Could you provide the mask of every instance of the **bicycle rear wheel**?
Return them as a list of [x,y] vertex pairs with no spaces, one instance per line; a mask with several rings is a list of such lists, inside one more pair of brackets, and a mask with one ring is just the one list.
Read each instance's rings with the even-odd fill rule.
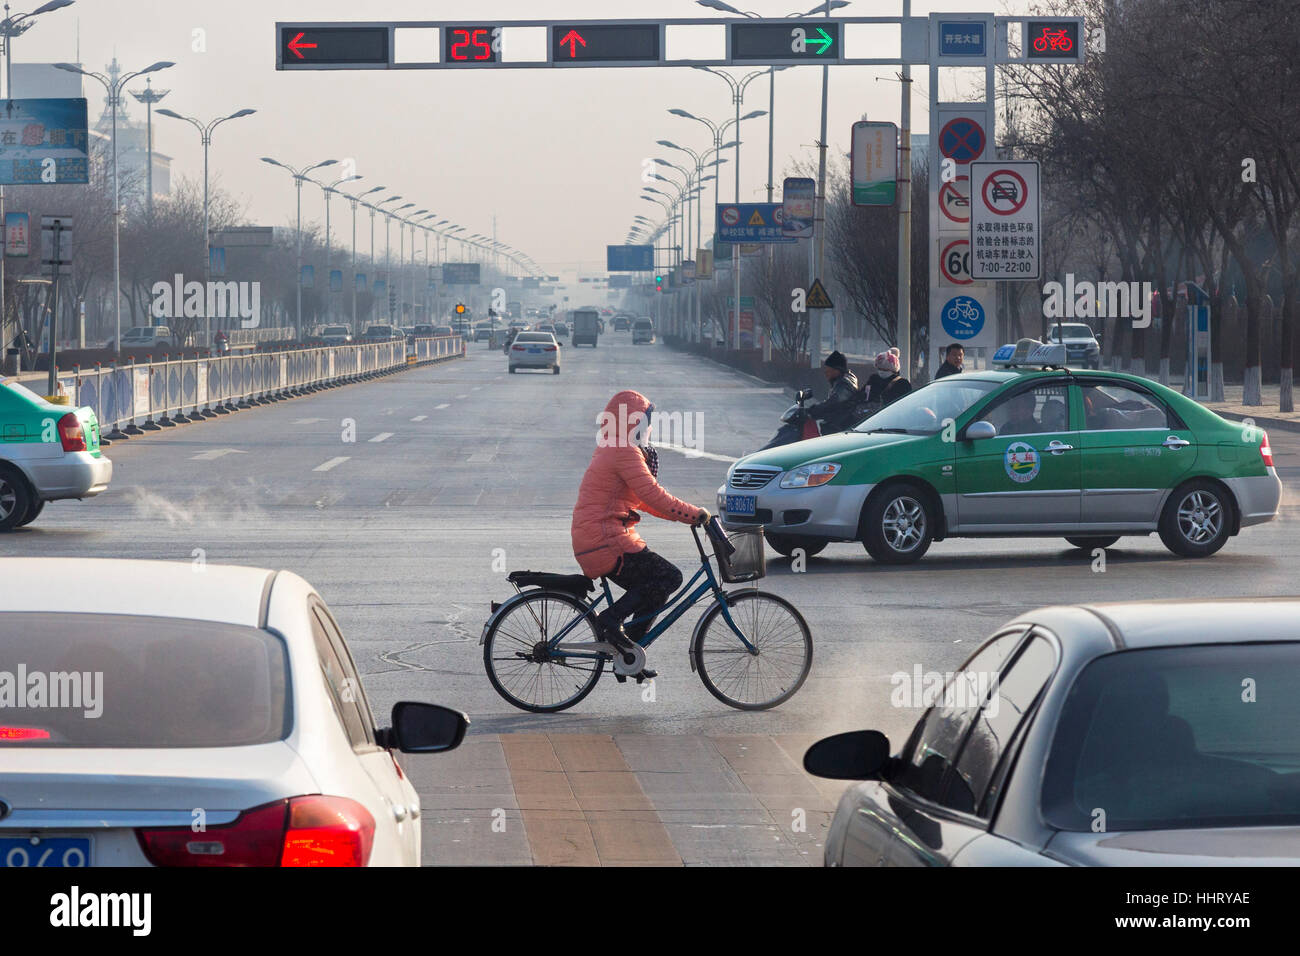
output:
[[566,635],[564,644],[594,644],[598,641],[591,617],[586,616],[587,607],[566,593],[539,590],[526,592],[524,598],[511,606],[495,621],[484,640],[484,662],[488,677],[495,690],[512,705],[524,710],[541,713],[558,712],[579,703],[594,688],[604,669],[605,658],[570,658],[548,651],[544,645],[572,621],[583,617]]
[[813,649],[810,631],[801,614],[787,601],[774,595],[754,590],[727,594],[726,601],[732,620],[758,653],[751,652],[740,640],[722,615],[722,605],[715,602],[701,618],[695,650],[697,667],[702,681],[711,694],[729,706],[743,710],[765,710],[781,704],[797,692],[810,673]]

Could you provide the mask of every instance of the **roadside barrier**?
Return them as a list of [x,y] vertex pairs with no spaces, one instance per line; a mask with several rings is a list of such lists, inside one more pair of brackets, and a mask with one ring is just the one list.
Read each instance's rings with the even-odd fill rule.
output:
[[140,435],[342,385],[371,379],[409,368],[464,356],[466,347],[460,336],[416,338],[411,344],[401,340],[128,364],[78,368],[58,374],[59,387],[74,407],[89,406],[95,411],[104,438],[111,441]]

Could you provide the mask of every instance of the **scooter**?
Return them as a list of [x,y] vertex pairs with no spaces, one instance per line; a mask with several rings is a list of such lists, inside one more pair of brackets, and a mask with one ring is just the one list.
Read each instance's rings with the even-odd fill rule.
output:
[[799,389],[795,396],[796,404],[787,409],[781,417],[782,424],[775,436],[762,450],[780,446],[808,439],[820,437],[821,432],[817,422],[805,408],[805,404],[813,395],[812,389]]

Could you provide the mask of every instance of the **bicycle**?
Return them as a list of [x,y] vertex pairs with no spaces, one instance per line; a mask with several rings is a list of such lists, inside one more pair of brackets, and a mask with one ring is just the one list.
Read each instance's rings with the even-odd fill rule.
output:
[[[754,581],[766,573],[762,528],[747,529],[728,535],[715,517],[705,526],[719,567],[716,576],[696,527],[691,529],[701,560],[701,567],[661,608],[624,623],[641,623],[673,609],[636,641],[643,664],[644,650],[709,593],[714,599],[695,624],[689,651],[690,664],[710,693],[726,705],[743,710],[763,710],[778,706],[797,693],[811,671],[812,641],[808,625],[796,608],[783,598],[755,589],[724,591],[721,584]],[[622,653],[612,645],[597,640],[594,621],[598,607],[614,602],[607,579],[601,576],[599,593],[589,601],[594,582],[585,576],[514,570],[507,577],[518,593],[501,604],[495,603],[481,635],[486,673],[495,690],[516,708],[539,713],[559,712],[575,705],[593,690],[607,663]],[[620,683],[635,673],[621,673],[615,661],[615,675]],[[636,667],[626,656],[621,666]]]

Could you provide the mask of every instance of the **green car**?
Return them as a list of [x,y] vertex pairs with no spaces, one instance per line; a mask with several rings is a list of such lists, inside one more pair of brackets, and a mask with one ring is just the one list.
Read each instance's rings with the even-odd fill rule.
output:
[[23,386],[11,381],[0,383],[0,533],[30,524],[40,514],[47,500],[92,497],[107,489],[112,475],[112,463],[100,450],[99,423],[90,407],[72,408],[51,403]]
[[835,541],[860,541],[875,560],[898,565],[921,559],[933,541],[950,537],[1061,536],[1079,548],[1109,547],[1121,536],[1157,533],[1172,552],[1189,558],[1212,555],[1240,528],[1274,519],[1282,492],[1266,434],[1256,427],[1227,420],[1173,390],[1133,375],[1056,367],[1030,368],[1025,365],[948,376],[919,388],[846,432],[763,450],[736,461],[718,492],[718,512],[727,527],[763,525],[768,542],[783,555],[801,547],[810,556]]

